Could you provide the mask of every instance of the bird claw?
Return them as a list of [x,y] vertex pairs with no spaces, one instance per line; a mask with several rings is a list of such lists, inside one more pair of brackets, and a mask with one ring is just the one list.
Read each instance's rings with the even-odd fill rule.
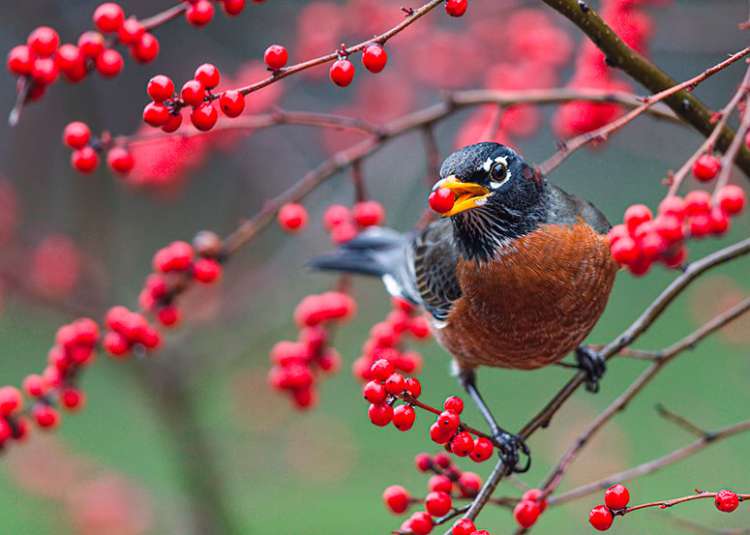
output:
[[589,392],[596,393],[599,391],[599,382],[603,376],[606,370],[606,362],[600,353],[585,346],[581,346],[576,349],[576,358],[580,369],[586,373],[586,388]]
[[[503,431],[496,434],[495,438],[499,445],[499,455],[505,465],[507,474],[518,473],[525,473],[530,469],[531,463],[530,451],[523,439],[518,436]],[[524,465],[519,468],[520,452],[526,457],[526,461]]]

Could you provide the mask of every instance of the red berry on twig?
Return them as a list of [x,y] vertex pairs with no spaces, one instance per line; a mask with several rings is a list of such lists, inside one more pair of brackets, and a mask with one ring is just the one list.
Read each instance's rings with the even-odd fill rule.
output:
[[374,43],[367,46],[363,52],[362,59],[364,65],[370,72],[377,73],[381,72],[387,64],[387,54],[384,48],[380,44]]
[[271,70],[278,70],[284,67],[288,60],[288,53],[285,47],[277,44],[272,44],[264,51],[264,62]]
[[594,528],[600,531],[605,531],[609,529],[613,522],[613,513],[604,505],[598,505],[592,509],[589,515],[589,522]]
[[339,59],[332,64],[329,71],[329,77],[334,84],[340,87],[346,87],[352,83],[355,73],[355,67],[348,59]]
[[620,484],[616,484],[606,489],[604,497],[606,506],[614,510],[624,509],[628,504],[630,497],[628,489],[624,486]]
[[737,494],[729,490],[723,489],[718,492],[715,497],[715,506],[719,511],[728,513],[736,510],[739,505],[739,498]]

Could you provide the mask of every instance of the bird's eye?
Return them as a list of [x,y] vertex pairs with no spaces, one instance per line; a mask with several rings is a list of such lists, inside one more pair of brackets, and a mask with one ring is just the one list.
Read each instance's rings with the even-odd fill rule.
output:
[[501,182],[505,180],[508,172],[508,168],[506,164],[502,162],[497,162],[492,166],[490,173],[492,181]]

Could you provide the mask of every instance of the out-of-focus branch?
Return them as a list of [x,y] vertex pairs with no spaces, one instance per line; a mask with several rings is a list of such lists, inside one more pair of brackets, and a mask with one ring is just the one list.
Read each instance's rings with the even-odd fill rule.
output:
[[[675,81],[666,73],[646,58],[625,44],[600,15],[585,2],[576,0],[542,0],[548,5],[566,17],[583,31],[605,55],[609,64],[620,69],[654,93],[658,93],[676,85]],[[682,90],[666,98],[665,102],[673,111],[706,137],[713,131],[712,113],[704,104],[687,90]],[[750,151],[742,146],[737,155],[736,163],[742,169],[746,176],[750,177]],[[717,148],[723,151],[727,150],[735,133],[727,126],[717,140]]]

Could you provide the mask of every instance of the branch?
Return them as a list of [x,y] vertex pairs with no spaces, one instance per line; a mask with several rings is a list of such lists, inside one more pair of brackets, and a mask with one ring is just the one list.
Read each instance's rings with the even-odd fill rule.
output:
[[[601,127],[573,138],[563,143],[559,151],[539,166],[539,171],[544,175],[548,174],[569,157],[572,153],[590,143],[606,140],[608,136],[617,131],[648,110],[651,106],[668,98],[686,89],[690,90],[711,76],[750,54],[750,46],[730,56],[730,57],[722,62],[717,64],[688,80],[665,89],[654,95],[642,99],[642,104],[625,115]],[[720,124],[722,132],[725,123]],[[741,143],[743,138],[737,136]],[[739,94],[745,94],[742,89]],[[714,138],[719,136],[718,132]]]
[[[658,93],[673,86],[677,83],[666,73],[643,56],[626,45],[598,14],[585,3],[574,0],[542,0],[567,18],[582,30],[605,55],[609,64],[620,68],[632,78],[640,83],[653,93]],[[713,128],[711,120],[712,113],[703,103],[688,91],[681,91],[665,99],[665,103],[679,116],[705,136],[709,136]],[[750,178],[750,151],[742,146],[737,155],[737,164]],[[735,133],[726,126],[717,140],[717,147],[723,151],[727,150]]]

